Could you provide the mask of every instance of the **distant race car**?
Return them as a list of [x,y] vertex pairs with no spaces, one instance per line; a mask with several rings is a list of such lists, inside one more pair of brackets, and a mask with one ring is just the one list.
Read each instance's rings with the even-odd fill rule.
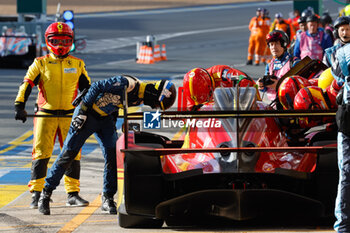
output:
[[198,223],[211,217],[221,218],[238,222],[261,218],[302,219],[322,220],[333,217],[333,212],[338,180],[336,148],[336,133],[317,129],[308,132],[300,144],[290,142],[288,136],[280,127],[279,117],[301,117],[303,113],[282,112],[277,117],[276,112],[267,104],[257,100],[256,88],[217,88],[214,93],[214,103],[206,105],[198,112],[175,112],[180,116],[176,119],[188,127],[184,140],[171,140],[164,136],[146,132],[129,131],[126,138],[123,134],[117,142],[118,192],[118,203],[119,223],[121,227],[161,227],[164,222],[169,226],[178,226]]

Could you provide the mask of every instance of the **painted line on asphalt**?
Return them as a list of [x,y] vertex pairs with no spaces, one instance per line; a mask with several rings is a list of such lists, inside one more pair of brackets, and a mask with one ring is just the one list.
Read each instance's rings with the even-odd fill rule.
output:
[[5,148],[0,150],[0,155],[5,153],[9,151],[14,149],[16,147],[23,144],[32,144],[32,142],[30,141],[26,141],[33,133],[33,131],[29,130],[18,138],[17,138],[7,144],[9,145],[8,147],[4,146],[1,148]]
[[[250,7],[257,8],[257,2],[253,2],[251,3],[244,3],[226,4],[206,6],[197,6],[177,8],[166,8],[146,10],[127,11],[119,12],[106,12],[96,13],[76,14],[75,17],[81,19],[94,17],[98,17],[102,18],[106,17],[127,16],[145,15],[162,14],[179,13],[188,12],[211,11],[220,10],[224,10],[237,9]],[[278,2],[258,2],[259,7],[269,6],[274,5],[272,6],[283,5],[290,5],[293,1],[282,1]]]
[[[1,147],[0,152],[0,199],[0,209],[6,206],[8,206],[23,195],[27,193],[28,187],[27,183],[30,179],[30,171],[32,158],[31,154],[31,150],[33,141],[33,131],[29,130],[17,138],[11,141],[7,144]],[[97,146],[98,148],[98,143],[94,136],[91,136],[86,142],[84,146],[83,151],[85,151],[84,155],[87,155],[93,151]],[[52,163],[57,157],[57,151],[60,147],[56,144],[56,151],[55,148],[53,154],[47,167],[51,167]]]
[[19,197],[26,191],[28,190],[28,186],[26,185],[2,185],[1,183],[0,188],[0,209],[15,200]]
[[[57,223],[43,224],[35,224],[21,225],[9,226],[1,227],[0,225],[0,230],[9,230],[25,228],[35,227],[46,226],[62,225],[66,223],[64,222],[55,222]],[[86,223],[96,223],[111,222],[115,222],[116,220],[114,219],[112,220],[87,220]]]
[[[135,46],[137,42],[144,40],[145,36],[140,36],[138,37],[131,37],[117,38],[105,39],[87,40],[88,45],[86,49],[80,52],[81,54],[92,53],[99,53],[102,51],[107,50],[118,49],[131,46]],[[200,34],[207,33],[212,33],[224,31],[229,31],[247,29],[249,25],[240,25],[238,26],[232,26],[228,27],[214,28],[195,30],[179,32],[159,34],[154,35],[157,39],[157,41],[161,41],[174,38],[176,37],[180,37]],[[120,63],[129,62],[134,62],[134,59],[128,59],[126,60],[121,60],[108,62],[107,64],[111,65]],[[108,44],[108,46],[104,45]]]
[[90,217],[101,205],[101,195],[98,195],[95,199],[90,205],[86,207],[77,215],[62,227],[58,232],[59,233],[61,233],[72,232]]

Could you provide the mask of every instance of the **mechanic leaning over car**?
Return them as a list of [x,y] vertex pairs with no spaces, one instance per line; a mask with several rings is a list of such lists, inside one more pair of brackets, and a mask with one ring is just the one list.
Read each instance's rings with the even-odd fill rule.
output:
[[259,78],[258,81],[259,90],[267,93],[268,100],[273,101],[276,97],[276,87],[277,81],[293,67],[299,60],[291,55],[287,50],[287,47],[290,41],[286,33],[279,30],[275,30],[271,32],[266,36],[266,42],[274,58],[272,59],[270,63],[266,65],[265,74],[263,78]]
[[183,85],[185,98],[187,110],[197,110],[204,104],[213,101],[213,93],[215,88],[220,87],[228,87],[237,86],[243,87],[248,86],[254,86],[256,82],[245,73],[237,69],[232,68],[226,65],[216,65],[206,69],[202,68],[194,68],[184,75]]
[[[19,89],[15,102],[15,119],[25,122],[27,117],[27,113],[25,109],[26,102],[34,86],[38,86],[38,93],[36,115],[63,116],[71,116],[74,110],[72,102],[77,95],[79,90],[88,89],[91,83],[90,79],[85,68],[84,61],[70,55],[69,54],[73,41],[73,32],[67,24],[59,22],[55,22],[48,26],[45,33],[46,44],[50,52],[48,55],[36,58],[33,63],[29,68]],[[44,181],[47,171],[47,166],[53,150],[56,135],[57,133],[61,148],[69,129],[71,117],[34,117],[34,134],[32,156],[31,180],[28,185],[33,198],[29,208],[38,208],[38,201],[42,190],[44,186]],[[80,206],[85,206],[90,203],[83,199],[78,194],[80,190],[79,186],[80,168],[80,152],[66,171],[65,175],[65,188],[68,195],[67,205]]]
[[113,197],[117,190],[116,142],[117,136],[115,125],[119,109],[123,107],[124,93],[127,91],[128,106],[136,106],[142,104],[149,105],[150,107],[165,110],[172,106],[176,98],[176,90],[174,85],[171,81],[163,80],[155,82],[141,82],[135,77],[127,75],[122,75],[113,77],[93,83],[87,93],[82,99],[80,105],[75,109],[70,128],[61,152],[50,169],[48,175],[45,179],[46,183],[39,201],[39,211],[45,215],[50,215],[50,209],[49,203],[52,192],[58,185],[65,171],[70,165],[87,139],[94,133],[101,147],[105,161],[102,203],[102,210],[107,211],[111,214],[116,214],[117,212]]
[[338,127],[337,149],[339,173],[339,178],[338,191],[335,206],[335,213],[336,221],[333,228],[338,232],[350,232],[350,155],[350,82],[350,72],[349,68],[350,62],[350,44],[348,43],[338,48],[335,54],[335,60],[332,60],[331,69],[332,74],[337,83],[337,86],[342,87],[337,96],[338,110],[336,115],[336,119]]

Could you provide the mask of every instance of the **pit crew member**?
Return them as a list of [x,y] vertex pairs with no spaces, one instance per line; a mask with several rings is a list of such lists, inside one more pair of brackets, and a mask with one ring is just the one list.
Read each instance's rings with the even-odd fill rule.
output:
[[272,59],[270,63],[266,65],[265,73],[264,77],[259,79],[258,82],[259,90],[267,93],[267,98],[271,101],[276,98],[276,88],[277,80],[289,71],[299,60],[295,58],[287,52],[287,47],[289,43],[289,39],[286,33],[279,30],[275,30],[271,32],[266,36],[266,42],[274,58]]
[[250,86],[254,86],[255,83],[248,75],[241,71],[230,67],[225,65],[217,65],[207,69],[199,68],[195,68],[185,74],[183,82],[184,92],[186,104],[188,110],[197,110],[204,104],[212,101],[214,89],[218,87],[230,87],[238,85],[241,87]]
[[337,102],[339,105],[336,117],[338,127],[337,148],[339,175],[338,191],[335,206],[335,213],[336,221],[333,228],[338,232],[350,232],[350,210],[348,207],[350,204],[350,124],[350,85],[349,81],[350,73],[349,67],[350,61],[348,54],[350,53],[350,45],[349,43],[337,49],[335,56],[335,60],[332,64],[331,68],[332,74],[337,83],[338,86],[343,86],[338,95],[337,96]]
[[[90,79],[85,68],[84,61],[70,55],[69,54],[73,41],[73,32],[67,24],[59,22],[55,22],[47,27],[45,34],[46,45],[50,52],[48,55],[36,58],[29,68],[19,89],[15,102],[15,119],[20,120],[24,123],[27,117],[27,113],[25,109],[26,102],[34,86],[38,86],[37,110],[36,115],[72,115],[74,108],[72,102],[80,91],[89,88],[91,83]],[[34,120],[34,134],[32,156],[31,180],[28,185],[33,198],[29,208],[38,208],[38,201],[42,190],[44,186],[44,181],[47,171],[47,166],[53,150],[56,135],[57,133],[61,148],[69,129],[71,118],[61,117],[36,117]],[[65,188],[68,195],[67,205],[80,206],[85,206],[89,204],[86,200],[82,199],[78,194],[80,190],[79,186],[80,166],[80,152],[66,171],[65,176]]]
[[50,209],[49,202],[53,191],[58,185],[65,171],[70,165],[89,136],[94,133],[101,147],[105,161],[102,203],[102,210],[107,211],[111,214],[116,214],[117,212],[113,197],[117,190],[116,145],[117,136],[115,127],[116,123],[116,116],[119,110],[123,105],[124,96],[126,90],[127,94],[128,106],[136,106],[142,104],[149,105],[150,107],[165,110],[172,106],[176,98],[176,90],[174,85],[171,81],[164,80],[148,83],[139,81],[136,77],[125,75],[113,77],[93,83],[86,95],[82,99],[82,103],[74,110],[73,119],[68,134],[61,152],[49,171],[49,175],[45,178],[46,183],[39,201],[39,212],[45,215],[50,215]]

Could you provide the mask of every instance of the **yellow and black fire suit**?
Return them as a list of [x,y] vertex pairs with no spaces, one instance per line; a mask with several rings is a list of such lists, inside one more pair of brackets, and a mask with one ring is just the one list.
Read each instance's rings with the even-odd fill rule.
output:
[[[50,54],[36,59],[29,68],[20,87],[15,101],[15,105],[22,105],[23,110],[33,87],[37,86],[39,90],[37,100],[37,104],[38,110],[35,114],[46,115],[72,115],[74,108],[72,103],[79,91],[90,87],[91,81],[86,71],[84,61],[75,57],[69,55],[64,58],[58,58]],[[63,117],[36,117],[34,120],[34,133],[32,157],[31,179],[28,185],[31,192],[36,191],[42,191],[44,184],[47,171],[47,166],[52,153],[56,136],[57,134],[61,148],[70,126],[71,118]],[[80,162],[80,152],[76,157],[70,168],[65,172],[65,188],[67,193],[75,192],[79,192]]]

